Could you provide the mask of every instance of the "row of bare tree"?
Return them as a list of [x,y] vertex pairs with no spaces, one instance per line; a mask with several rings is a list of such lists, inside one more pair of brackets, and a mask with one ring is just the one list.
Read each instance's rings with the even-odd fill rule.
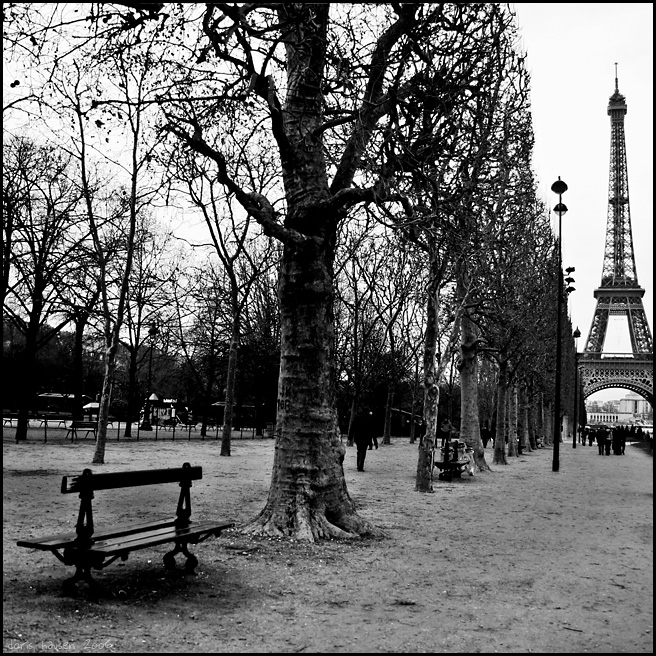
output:
[[[387,356],[390,400],[397,380],[419,360],[425,430],[418,453],[416,490],[432,490],[431,454],[435,444],[440,383],[456,353],[461,387],[461,436],[474,449],[479,468],[486,469],[480,435],[479,387],[496,380],[497,438],[509,430],[510,455],[516,451],[518,423],[528,449],[538,435],[549,436],[555,366],[573,371],[573,343],[560,364],[553,360],[559,273],[548,213],[536,195],[531,163],[532,143],[529,79],[511,9],[501,4],[301,4],[184,4],[152,3],[50,4],[15,3],[6,11],[4,40],[16,74],[14,89],[31,79],[29,91],[8,100],[4,113],[15,118],[14,134],[48,134],[54,158],[72,162],[79,203],[52,207],[46,199],[39,220],[60,220],[82,274],[94,280],[81,283],[87,296],[72,301],[88,312],[95,293],[104,343],[105,371],[95,463],[104,462],[106,427],[119,345],[131,331],[137,358],[152,316],[165,313],[182,329],[199,331],[181,350],[187,355],[218,330],[229,337],[226,391],[234,386],[238,347],[260,294],[266,293],[276,275],[280,352],[277,412],[278,438],[267,506],[243,530],[265,535],[291,535],[304,540],[381,533],[357,513],[343,479],[344,448],[337,420],[337,390],[346,377],[352,396],[352,414],[359,406],[373,352]],[[203,222],[214,254],[200,259],[199,279],[215,288],[206,295],[200,284],[195,306],[184,297],[194,277],[179,260],[147,260],[157,245],[139,246],[155,216],[175,207],[186,225]],[[53,279],[32,296],[17,287],[19,239],[5,245],[6,292],[13,291],[12,320],[30,322],[18,299],[38,305],[58,282]],[[218,316],[203,305],[213,295],[229,310]],[[505,439],[496,439],[494,462],[505,462]],[[571,413],[571,386],[563,385],[563,409]],[[146,286],[139,289],[141,267],[153,267]],[[21,211],[5,204],[5,227]],[[226,397],[226,432],[230,427],[231,400]],[[229,455],[229,434],[223,434],[222,455]],[[53,277],[75,268],[54,265]],[[563,319],[565,344],[572,326]],[[161,308],[153,299],[166,288]]]

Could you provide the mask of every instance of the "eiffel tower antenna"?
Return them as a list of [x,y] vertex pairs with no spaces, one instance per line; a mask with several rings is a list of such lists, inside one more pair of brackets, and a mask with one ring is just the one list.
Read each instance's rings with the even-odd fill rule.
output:
[[[615,62],[615,90],[609,101],[608,110],[611,126],[611,137],[607,220],[601,283],[594,293],[597,303],[595,313],[582,357],[584,390],[586,397],[598,390],[611,387],[622,387],[639,393],[652,402],[653,396],[653,347],[652,336],[642,301],[645,291],[638,282],[633,245],[630,214],[627,161],[624,127],[624,118],[627,113],[626,99],[619,91],[617,67]],[[627,317],[632,353],[602,355],[609,318],[613,315],[623,315]]]

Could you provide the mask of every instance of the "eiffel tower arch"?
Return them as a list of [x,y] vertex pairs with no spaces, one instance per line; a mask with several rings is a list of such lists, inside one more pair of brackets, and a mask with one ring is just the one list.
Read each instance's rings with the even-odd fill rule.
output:
[[[584,352],[577,356],[584,398],[600,390],[615,387],[623,388],[642,395],[653,407],[653,347],[652,336],[642,301],[645,290],[638,285],[633,245],[630,215],[627,162],[624,129],[624,117],[627,112],[625,97],[619,93],[616,70],[614,94],[609,99],[608,112],[611,124],[611,141],[607,223],[601,285],[594,292],[597,304]],[[627,319],[632,353],[608,353],[603,350],[609,316],[624,315]]]

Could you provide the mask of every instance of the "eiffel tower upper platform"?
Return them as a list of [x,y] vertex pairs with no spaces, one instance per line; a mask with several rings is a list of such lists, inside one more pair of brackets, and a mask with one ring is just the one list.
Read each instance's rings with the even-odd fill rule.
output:
[[[642,395],[653,405],[653,346],[652,337],[642,301],[645,290],[639,286],[635,263],[630,217],[627,164],[624,128],[624,120],[627,110],[625,98],[619,92],[616,72],[614,93],[609,100],[608,111],[611,121],[611,143],[607,224],[601,286],[594,291],[597,305],[584,352],[578,355],[584,398],[602,389],[614,387],[624,388]],[[620,354],[605,353],[603,349],[609,318],[612,314],[627,316],[632,352]]]

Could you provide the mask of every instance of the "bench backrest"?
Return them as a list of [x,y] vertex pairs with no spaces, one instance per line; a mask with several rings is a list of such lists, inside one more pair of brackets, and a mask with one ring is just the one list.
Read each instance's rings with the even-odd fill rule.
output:
[[189,482],[202,479],[202,466],[192,466],[188,463],[184,463],[183,467],[179,468],[157,469],[123,472],[93,474],[90,469],[85,469],[81,475],[65,476],[62,479],[61,492],[65,494],[78,492],[139,486],[178,482]]

